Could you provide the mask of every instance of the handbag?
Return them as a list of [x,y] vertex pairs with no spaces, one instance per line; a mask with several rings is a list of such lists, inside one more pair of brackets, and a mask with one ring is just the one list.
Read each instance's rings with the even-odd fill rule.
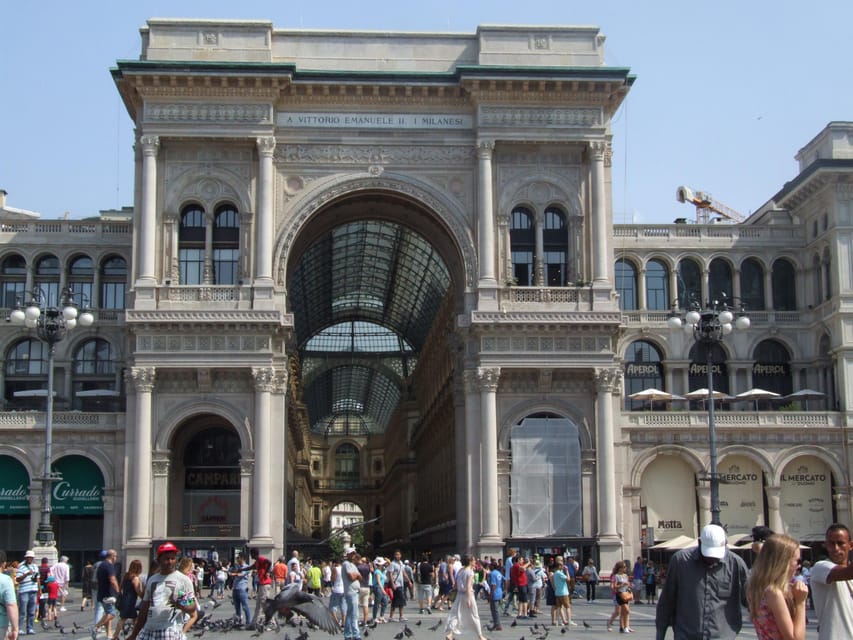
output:
[[620,604],[627,604],[631,603],[634,599],[633,593],[630,587],[626,586],[622,586],[617,589],[617,598]]

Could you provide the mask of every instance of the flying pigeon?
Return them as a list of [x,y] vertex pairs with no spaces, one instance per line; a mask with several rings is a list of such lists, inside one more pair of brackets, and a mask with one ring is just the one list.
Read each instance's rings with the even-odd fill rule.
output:
[[267,620],[271,620],[274,614],[283,615],[288,621],[292,618],[294,611],[306,617],[312,624],[333,635],[340,632],[341,628],[331,612],[321,598],[309,593],[302,591],[300,583],[291,583],[279,592],[276,597],[268,602],[265,607],[265,615]]

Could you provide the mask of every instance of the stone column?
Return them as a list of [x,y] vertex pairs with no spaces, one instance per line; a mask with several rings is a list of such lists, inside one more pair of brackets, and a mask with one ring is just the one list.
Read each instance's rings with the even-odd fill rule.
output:
[[272,275],[274,227],[274,171],[273,158],[276,142],[275,137],[257,137],[257,145],[259,156],[259,173],[257,195],[257,244],[255,268],[256,284],[262,284],[268,286],[273,284]]
[[768,522],[767,526],[776,532],[784,532],[785,530],[782,520],[780,507],[781,503],[781,486],[768,486],[764,487],[768,505]]
[[203,284],[208,285],[213,283],[214,279],[213,256],[213,236],[215,217],[214,212],[205,212],[205,241],[204,254],[203,277]]
[[151,532],[153,538],[168,538],[168,520],[167,515],[169,500],[168,492],[169,486],[170,458],[170,451],[154,451],[152,455],[152,503],[154,507],[152,511],[152,523]]
[[497,410],[496,394],[500,375],[500,368],[479,368],[475,374],[480,394],[480,432],[482,449],[480,482],[482,519],[482,530],[479,540],[480,553],[497,548],[499,554],[502,550],[502,542],[499,531],[498,488],[498,469]]
[[481,512],[482,494],[480,436],[480,387],[477,372],[473,370],[465,370],[464,375],[465,411],[465,447],[467,474],[467,508],[469,519],[469,525],[467,535],[467,546],[462,548],[471,548],[480,538],[482,533]]
[[535,246],[534,267],[534,284],[537,286],[546,286],[545,278],[544,255],[544,214],[537,211],[534,215]]
[[128,489],[127,505],[129,512],[129,542],[146,543],[151,540],[151,482],[152,460],[152,394],[154,387],[156,371],[154,367],[131,367],[128,376],[128,384],[133,387],[136,395],[133,449],[133,460],[131,471],[132,480]]
[[603,141],[594,141],[589,143],[589,147],[591,159],[591,179],[593,239],[592,245],[593,257],[593,279],[595,283],[607,283],[609,269],[608,264],[611,254],[609,249],[611,231],[608,227],[605,182],[605,156],[607,149],[607,143]]
[[638,269],[637,280],[637,309],[644,311],[648,309],[647,302],[646,268]]
[[[838,517],[838,521],[845,523],[850,522],[851,510],[849,487],[838,486],[833,488],[833,493],[832,497],[835,503],[836,511]],[[779,531],[783,529],[774,529],[774,531]]]
[[140,215],[138,256],[139,264],[137,280],[138,284],[152,286],[156,283],[154,263],[155,258],[156,211],[157,157],[160,142],[158,136],[145,135],[140,138],[142,154],[142,185],[140,197]]
[[[766,310],[775,310],[773,303],[772,274],[772,265],[771,268],[764,271],[764,302]],[[796,287],[796,283],[790,283]],[[799,291],[799,288],[795,289]]]
[[498,236],[500,244],[501,253],[499,259],[504,266],[503,282],[506,284],[510,283],[514,277],[512,259],[512,251],[509,228],[510,224],[510,216],[501,212],[498,216]]
[[698,525],[700,530],[706,525],[711,523],[711,496],[710,485],[706,483],[697,487],[698,507],[699,507],[698,518]]
[[479,275],[480,283],[496,287],[495,268],[495,250],[493,198],[493,180],[492,157],[494,149],[494,142],[489,140],[480,140],[477,149],[479,170],[478,175],[478,200],[479,204],[478,229]]
[[621,372],[615,368],[600,368],[595,371],[595,381],[597,396],[596,408],[597,430],[597,458],[599,511],[598,522],[598,539],[618,540],[618,535],[616,514],[618,493],[616,488],[614,438],[614,416],[612,395],[619,389]]
[[271,434],[271,395],[275,385],[275,372],[272,367],[252,368],[255,390],[255,404],[253,441],[254,447],[254,458],[253,495],[251,533],[252,545],[267,545],[272,543],[270,512],[272,505],[270,488],[272,467]]

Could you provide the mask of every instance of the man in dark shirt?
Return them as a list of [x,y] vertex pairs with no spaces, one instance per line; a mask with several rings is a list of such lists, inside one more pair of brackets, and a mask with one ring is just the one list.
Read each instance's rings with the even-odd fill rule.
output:
[[746,595],[747,567],[741,558],[728,551],[725,531],[720,526],[712,524],[702,528],[699,546],[678,551],[669,563],[665,582],[659,597],[656,613],[657,640],[664,640],[667,628],[672,627],[675,640],[689,640],[695,638],[727,640],[734,639],[742,627],[742,606],[746,605]]
[[114,563],[117,557],[117,552],[113,549],[109,549],[105,558],[98,565],[96,576],[98,586],[96,597],[98,602],[102,603],[104,612],[103,616],[91,629],[92,640],[97,640],[97,629],[103,625],[108,639],[112,637],[110,624],[116,613],[116,598],[119,590]]

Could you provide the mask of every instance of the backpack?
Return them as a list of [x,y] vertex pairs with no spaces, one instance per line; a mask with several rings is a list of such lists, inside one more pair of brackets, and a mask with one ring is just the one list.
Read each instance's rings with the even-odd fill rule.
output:
[[418,583],[423,584],[430,584],[433,571],[432,565],[428,562],[424,561],[418,564],[417,573],[417,579]]

